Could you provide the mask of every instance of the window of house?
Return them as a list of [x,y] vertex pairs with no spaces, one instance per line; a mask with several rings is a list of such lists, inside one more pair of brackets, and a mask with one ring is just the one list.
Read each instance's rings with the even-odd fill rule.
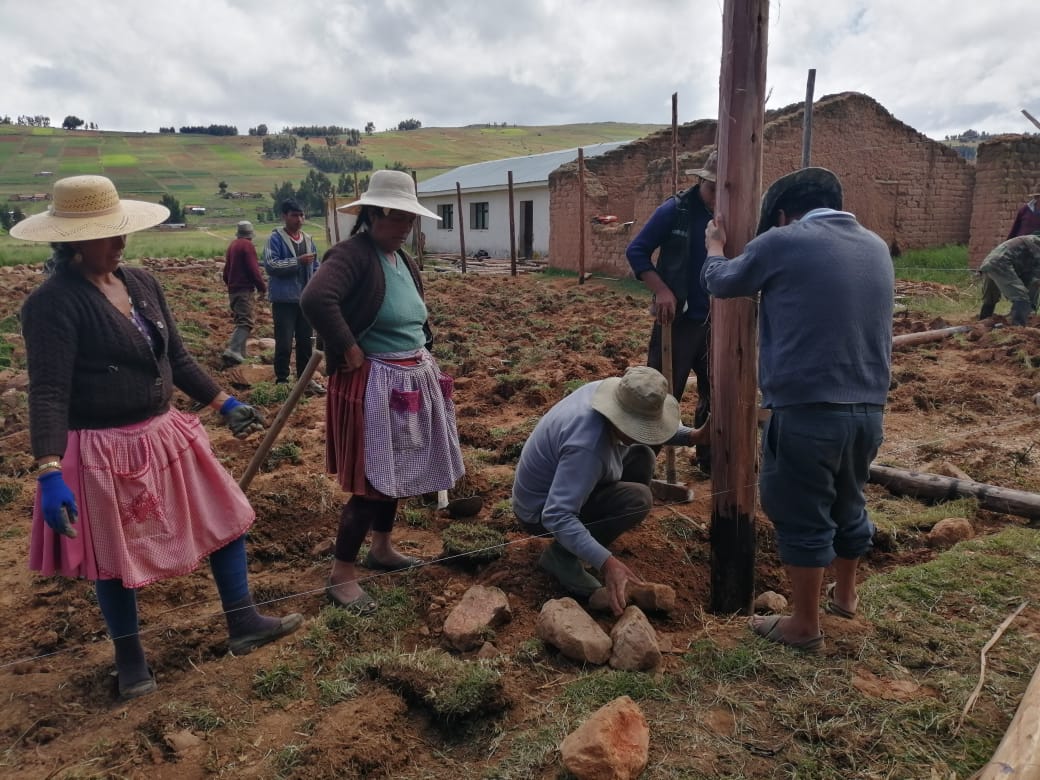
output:
[[441,220],[437,225],[438,229],[449,230],[453,229],[453,204],[441,204],[437,206],[437,213]]
[[487,230],[489,218],[489,202],[473,202],[471,205],[471,229],[476,230]]

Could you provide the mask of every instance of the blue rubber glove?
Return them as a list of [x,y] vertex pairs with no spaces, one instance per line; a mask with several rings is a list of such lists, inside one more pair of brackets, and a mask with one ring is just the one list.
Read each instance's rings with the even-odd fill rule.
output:
[[73,538],[77,536],[76,530],[71,527],[78,515],[78,511],[73,493],[63,479],[62,472],[57,470],[47,472],[37,478],[40,494],[41,507],[45,521],[50,528],[57,533]]
[[229,397],[221,406],[220,412],[232,433],[238,438],[243,438],[254,432],[264,430],[264,421],[256,409],[239,401],[233,397]]

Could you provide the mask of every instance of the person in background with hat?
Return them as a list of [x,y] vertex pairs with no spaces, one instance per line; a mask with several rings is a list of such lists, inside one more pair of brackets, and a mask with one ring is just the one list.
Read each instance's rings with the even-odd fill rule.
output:
[[137,590],[146,584],[190,572],[208,555],[227,621],[231,651],[240,655],[298,629],[302,616],[268,617],[259,614],[249,590],[244,536],[256,517],[243,493],[215,456],[200,420],[171,406],[174,387],[220,413],[236,437],[264,428],[256,411],[222,391],[187,353],[158,281],[147,271],[121,263],[127,234],[156,225],[169,216],[165,206],[120,198],[111,180],[100,176],[77,176],[56,181],[50,210],[21,221],[10,234],[23,240],[53,242],[54,271],[26,300],[20,312],[28,362],[30,435],[38,480],[30,548],[30,568],[43,574],[94,579],[97,599],[114,644],[119,698],[126,700],[149,693],[157,688],[139,637]]
[[824,647],[819,611],[825,569],[833,564],[836,582],[827,588],[826,612],[847,618],[854,617],[858,604],[856,575],[859,559],[871,549],[874,529],[865,507],[864,485],[883,437],[883,411],[890,383],[894,271],[886,243],[843,210],[842,186],[832,171],[808,167],[775,180],[763,198],[757,235],[734,260],[723,257],[726,234],[723,218],[717,214],[706,230],[707,261],[701,274],[708,293],[721,299],[759,295],[759,379],[764,405],[772,411],[763,433],[759,488],[763,508],[773,524],[778,551],[791,585],[792,616],[752,617],[751,629],[768,640],[816,653]]
[[1040,297],[1040,227],[1036,232],[1011,238],[1001,243],[990,252],[980,265],[978,271],[983,276],[982,303],[979,315],[980,320],[993,316],[1002,295],[1011,302],[1010,323],[1017,326],[1026,326],[1029,317],[1037,308]]
[[359,585],[354,562],[370,528],[373,540],[364,564],[368,569],[397,570],[421,564],[419,559],[401,554],[392,546],[391,537],[399,498],[450,489],[464,472],[452,398],[453,379],[441,373],[427,347],[431,339],[421,275],[413,259],[402,249],[418,216],[440,219],[418,203],[413,178],[402,171],[382,170],[373,174],[367,191],[358,200],[338,209],[358,216],[348,239],[331,247],[301,298],[302,308],[324,344],[328,376],[326,435],[327,468],[351,496],[341,510],[333,564],[325,592],[333,603],[361,613],[373,611],[377,604]]
[[[661,328],[671,327],[673,348],[672,393],[681,401],[691,371],[696,375],[698,399],[694,420],[696,426],[704,425],[710,411],[709,346],[709,297],[700,285],[700,274],[706,255],[701,237],[714,212],[717,162],[717,152],[712,150],[702,168],[685,172],[698,177],[698,184],[672,196],[659,206],[625,251],[633,274],[653,292],[655,319],[649,342],[647,364],[662,370]],[[703,473],[710,474],[711,456],[709,445],[703,444],[696,449],[696,463]],[[651,258],[656,250],[656,264]]]
[[[316,245],[312,238],[302,230],[305,214],[301,205],[294,199],[289,198],[279,204],[285,226],[273,230],[263,250],[263,263],[269,277],[268,297],[271,302],[275,344],[274,366],[276,383],[289,383],[290,361],[295,343],[296,375],[300,378],[312,354],[312,330],[300,306],[301,294],[319,267]],[[308,381],[306,393],[310,395],[323,395],[326,389],[314,378]]]
[[1029,200],[1019,208],[1008,234],[1006,240],[1019,236],[1029,235],[1040,231],[1040,206],[1037,205],[1040,198],[1040,191],[1036,188],[1028,196]]
[[235,365],[244,362],[247,352],[247,342],[254,326],[254,293],[266,294],[267,286],[260,271],[258,258],[253,244],[254,230],[250,221],[240,221],[237,226],[236,237],[227,247],[222,275],[223,280],[228,289],[230,308],[232,312],[235,326],[227,347],[221,355],[227,364]]
[[664,375],[647,366],[630,367],[623,376],[590,382],[559,401],[540,419],[521,451],[512,492],[512,508],[523,530],[532,535],[551,535],[553,540],[540,556],[539,566],[557,579],[567,592],[584,599],[604,585],[583,567],[583,560],[602,572],[614,613],[619,616],[626,606],[626,582],[642,580],[607,548],[621,535],[642,522],[652,507],[651,483],[656,456],[652,447],[664,444],[691,446],[709,443],[707,427],[694,430],[681,425],[678,401],[670,393]]

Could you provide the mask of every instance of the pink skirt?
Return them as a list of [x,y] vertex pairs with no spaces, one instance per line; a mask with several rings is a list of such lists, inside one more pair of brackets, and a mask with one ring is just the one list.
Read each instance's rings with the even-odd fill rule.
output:
[[204,557],[241,536],[253,523],[256,515],[238,485],[215,458],[207,435],[198,417],[173,410],[135,425],[99,430],[86,429],[69,431],[62,475],[75,496],[79,512],[75,540],[53,532],[43,519],[38,494],[34,509],[29,568],[42,574],[95,579],[120,579],[130,589],[193,571]]

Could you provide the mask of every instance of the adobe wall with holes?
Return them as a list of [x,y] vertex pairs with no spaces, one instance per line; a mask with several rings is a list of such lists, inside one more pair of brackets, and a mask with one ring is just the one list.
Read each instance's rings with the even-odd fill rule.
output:
[[[821,98],[813,107],[812,164],[829,168],[841,177],[845,191],[845,206],[896,250],[969,242],[975,169],[952,150],[898,121],[873,99],[855,92]],[[585,270],[623,276],[629,273],[624,249],[659,204],[671,193],[671,130],[665,130],[585,163]],[[577,271],[579,245],[577,167],[569,164],[550,175],[550,265]],[[799,104],[767,114],[763,146],[763,180],[766,184],[801,165],[804,110]],[[715,138],[715,121],[704,120],[680,127],[679,190],[696,181],[682,172],[700,166]],[[605,227],[590,222],[598,214],[618,216],[618,223]]]
[[977,148],[975,196],[971,222],[971,239],[969,245],[969,258],[973,267],[977,267],[989,252],[1000,243],[1007,239],[1017,212],[1029,199],[1028,195],[1040,189],[1040,136],[1007,136],[984,142]]

